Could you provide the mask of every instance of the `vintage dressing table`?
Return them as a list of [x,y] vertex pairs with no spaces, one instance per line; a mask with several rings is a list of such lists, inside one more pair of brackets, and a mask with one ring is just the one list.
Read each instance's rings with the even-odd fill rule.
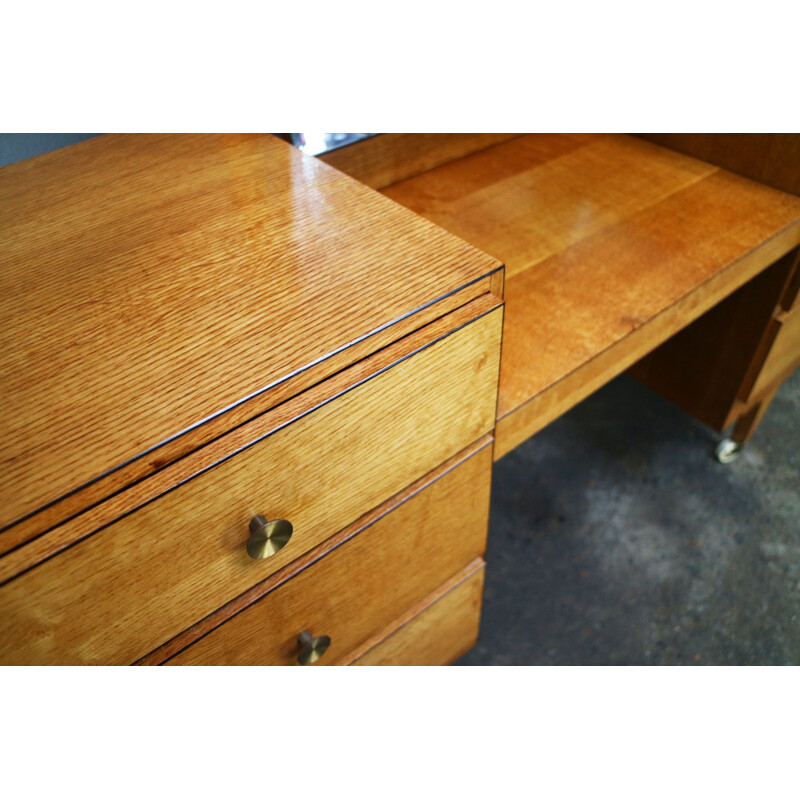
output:
[[609,380],[627,369],[719,431],[736,424],[719,457],[729,459],[752,432],[778,386],[800,362],[800,140],[789,134],[735,141],[722,135],[384,134],[314,158],[270,135],[108,135],[0,169],[2,516],[0,520],[0,664],[438,664],[451,662],[473,645],[479,625],[492,463]]

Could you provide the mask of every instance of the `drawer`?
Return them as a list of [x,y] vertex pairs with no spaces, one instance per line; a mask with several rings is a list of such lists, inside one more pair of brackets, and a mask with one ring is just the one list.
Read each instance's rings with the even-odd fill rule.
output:
[[297,665],[300,652],[297,636],[307,630],[315,637],[329,637],[330,646],[316,664],[340,664],[358,646],[429,595],[446,580],[484,552],[491,476],[491,449],[488,445],[411,497],[389,513],[296,576],[282,584],[172,658],[168,664]]
[[409,619],[402,619],[392,632],[375,644],[371,644],[359,655],[350,663],[357,666],[434,666],[450,664],[472,648],[478,637],[484,574],[484,562],[480,561],[457,576],[456,581],[447,583],[431,601]]
[[[303,407],[303,395],[291,402],[300,410],[289,421],[279,406],[274,429],[216,465],[171,488],[57,555],[7,582],[0,590],[0,663],[131,663],[317,545],[493,428],[502,312],[498,309],[450,332],[420,350],[410,352],[373,373],[362,363],[352,368],[358,381],[338,393],[322,384],[307,393],[315,400]],[[248,523],[256,514],[290,520],[295,530],[287,545],[270,558],[255,561],[247,555]],[[380,353],[371,358],[383,365]]]
[[784,320],[780,325],[763,365],[747,398],[749,400],[755,400],[766,391],[788,376],[789,372],[800,363],[800,308],[796,308]]

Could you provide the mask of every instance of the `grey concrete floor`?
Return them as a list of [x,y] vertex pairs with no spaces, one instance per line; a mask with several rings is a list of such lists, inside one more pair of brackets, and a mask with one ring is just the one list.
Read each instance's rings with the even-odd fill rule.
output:
[[746,450],[730,465],[721,465],[711,456],[719,436],[626,375],[615,380],[501,460],[495,467],[482,624],[478,644],[457,663],[465,665],[612,664],[650,665],[711,664],[800,664],[800,369],[782,387]]

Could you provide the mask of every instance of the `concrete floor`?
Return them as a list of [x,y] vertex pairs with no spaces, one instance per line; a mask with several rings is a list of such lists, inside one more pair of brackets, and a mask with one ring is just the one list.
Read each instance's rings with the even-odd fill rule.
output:
[[732,464],[721,466],[711,455],[719,436],[628,376],[617,379],[501,460],[495,467],[482,624],[478,644],[457,663],[466,665],[611,664],[800,664],[800,373],[799,369],[780,390],[750,444]]

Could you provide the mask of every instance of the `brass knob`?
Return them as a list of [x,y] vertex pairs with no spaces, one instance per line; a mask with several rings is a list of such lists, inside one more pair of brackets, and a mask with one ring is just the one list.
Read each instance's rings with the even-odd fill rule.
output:
[[331,637],[325,636],[313,637],[310,631],[304,631],[298,637],[298,644],[301,648],[297,660],[300,665],[309,665],[321,658],[331,644]]
[[268,521],[265,517],[256,514],[249,523],[250,537],[247,544],[247,551],[249,556],[254,559],[263,559],[272,556],[284,547],[289,541],[293,532],[293,527],[289,521],[282,519]]

